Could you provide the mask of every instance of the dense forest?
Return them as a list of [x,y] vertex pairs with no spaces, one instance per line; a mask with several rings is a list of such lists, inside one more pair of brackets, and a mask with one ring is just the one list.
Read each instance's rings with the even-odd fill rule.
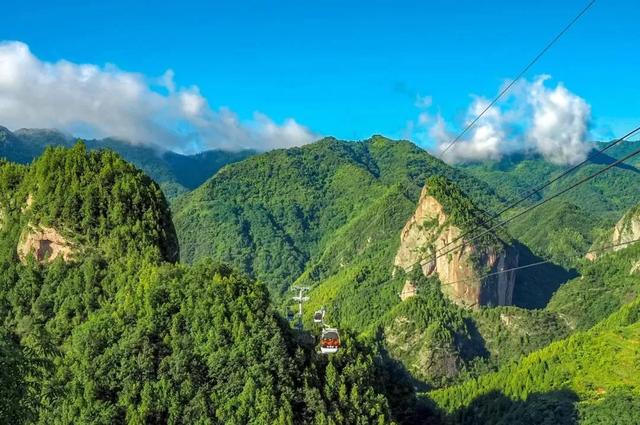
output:
[[[411,416],[415,401],[410,384],[393,379],[393,363],[388,362],[374,343],[344,336],[344,350],[332,358],[320,357],[302,335],[294,334],[273,307],[265,286],[225,266],[203,260],[192,266],[176,264],[176,241],[167,206],[157,184],[112,152],[88,152],[82,143],[70,149],[49,149],[29,167],[3,162],[1,171],[2,205],[1,287],[2,341],[0,345],[3,365],[3,390],[0,394],[0,414],[6,423],[335,423],[386,423]],[[38,225],[58,229],[74,250],[72,261],[37,262],[33,254],[20,262],[15,247]]]
[[[585,259],[588,250],[600,249],[612,239],[613,226],[628,210],[625,227],[640,204],[636,165],[620,167],[579,193],[548,204],[485,240],[490,244],[507,242],[518,248],[521,265],[548,259],[546,265],[517,273],[513,306],[461,308],[443,294],[438,276],[394,269],[393,262],[404,224],[414,211],[422,188],[439,201],[455,225],[466,232],[485,225],[493,215],[523,192],[558,172],[558,168],[538,158],[512,158],[501,163],[467,164],[458,168],[445,164],[409,142],[396,142],[377,136],[363,142],[344,142],[329,138],[304,147],[273,151],[211,170],[212,177],[197,188],[199,176],[178,172],[189,184],[176,191],[146,175],[143,150],[134,166],[118,154],[115,145],[96,150],[90,143],[56,142],[55,133],[36,132],[41,149],[0,162],[0,415],[1,423],[307,423],[322,424],[417,423],[634,424],[640,416],[640,303],[640,244]],[[313,312],[324,308],[327,324],[339,327],[343,348],[331,356],[318,354],[319,327],[312,322]],[[300,330],[287,321],[293,285],[310,287]],[[415,283],[416,295],[402,301],[399,296],[407,279]],[[29,132],[5,133],[4,143],[23,143]],[[179,158],[174,164],[179,170],[193,168],[193,159]],[[598,156],[588,168],[610,161]]]
[[[608,229],[630,208],[638,204],[638,186],[640,182],[640,159],[635,157],[571,191],[562,197],[510,224],[510,230],[524,243],[539,255],[548,255],[559,261],[569,261],[578,254],[585,251],[593,241],[597,239],[603,229]],[[623,142],[603,152],[598,152],[606,147],[607,143],[597,143],[586,164],[570,174],[538,192],[532,190],[565,171],[563,167],[546,161],[539,155],[528,153],[518,153],[506,156],[499,161],[490,161],[462,164],[458,167],[487,183],[502,197],[511,201],[518,199],[526,194],[532,195],[518,207],[525,208],[603,168],[637,149],[637,142]],[[535,224],[540,224],[550,231],[540,232]]]

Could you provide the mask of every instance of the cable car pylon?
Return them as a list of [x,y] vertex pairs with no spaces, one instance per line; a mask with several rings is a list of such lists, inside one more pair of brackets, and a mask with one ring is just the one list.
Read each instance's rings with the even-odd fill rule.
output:
[[[319,310],[315,311],[313,317],[313,322],[322,326],[322,332],[320,338],[320,354],[332,354],[337,353],[341,345],[339,330],[328,325],[324,322],[326,310],[324,306]],[[303,304],[311,299],[310,297],[304,294],[309,292],[311,288],[307,287],[294,286],[290,289],[298,293],[291,298],[298,303],[298,319],[296,327],[299,331],[303,331]]]
[[297,291],[298,293],[296,296],[292,297],[293,300],[298,302],[298,315],[297,330],[303,330],[303,324],[302,320],[303,316],[303,303],[309,301],[310,297],[303,295],[311,289],[308,287],[301,287],[295,286],[290,289],[293,291]]

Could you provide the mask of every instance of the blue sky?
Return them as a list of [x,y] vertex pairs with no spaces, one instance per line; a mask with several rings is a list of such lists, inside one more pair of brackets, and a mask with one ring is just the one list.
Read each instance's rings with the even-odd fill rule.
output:
[[[581,1],[373,1],[245,1],[223,2],[189,1],[148,3],[115,0],[107,2],[66,1],[57,3],[20,1],[4,4],[0,40],[18,40],[27,44],[37,58],[54,63],[62,58],[75,63],[114,64],[120,69],[157,77],[172,68],[177,86],[197,86],[212,107],[227,106],[245,120],[258,110],[278,122],[290,117],[319,134],[357,140],[377,133],[397,137],[404,135],[408,121],[416,119],[415,95],[432,96],[431,114],[441,113],[456,128],[471,103],[471,93],[491,98],[505,79],[514,75],[587,2]],[[590,104],[593,121],[599,132],[626,130],[640,117],[639,57],[640,33],[637,29],[640,7],[636,1],[599,1],[527,75],[549,74]]]

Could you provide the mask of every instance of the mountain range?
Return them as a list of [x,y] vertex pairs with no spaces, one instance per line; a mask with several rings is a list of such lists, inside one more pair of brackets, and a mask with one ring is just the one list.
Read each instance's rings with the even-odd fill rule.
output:
[[[221,150],[210,150],[190,155],[181,154],[146,145],[138,145],[114,138],[84,140],[89,149],[108,149],[119,153],[123,158],[137,166],[159,183],[166,196],[171,199],[196,188],[226,164],[236,162],[255,154],[253,150],[244,150],[236,152]],[[38,129],[22,129],[12,132],[6,128],[0,126],[0,156],[14,162],[28,164],[41,155],[48,146],[59,146],[72,147],[78,139],[56,130]]]
[[[377,136],[356,143],[327,138],[306,146],[260,153],[211,151],[198,155],[180,155],[109,139],[79,143],[53,130],[0,131],[0,192],[0,353],[5,391],[0,393],[0,417],[13,423],[52,422],[113,423],[406,423],[557,424],[634,423],[640,415],[639,245],[607,246],[640,239],[638,158],[615,168],[481,239],[473,236],[490,228],[494,215],[519,197],[564,170],[538,156],[520,154],[482,163],[448,165],[411,143]],[[519,205],[510,214],[519,213],[636,148],[635,142],[625,142],[591,158],[585,166]],[[324,311],[326,325],[340,329],[342,349],[328,357],[315,352],[320,329],[312,320],[315,311]],[[288,312],[297,309],[291,288],[309,287],[299,330],[287,321]],[[504,273],[508,269],[540,262],[540,266]]]

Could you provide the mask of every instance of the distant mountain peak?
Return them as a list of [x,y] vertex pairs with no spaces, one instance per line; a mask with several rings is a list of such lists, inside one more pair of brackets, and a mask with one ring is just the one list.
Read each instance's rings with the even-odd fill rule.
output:
[[[123,158],[137,166],[159,183],[168,198],[174,198],[179,195],[197,187],[213,175],[224,165],[242,160],[257,153],[251,150],[232,152],[220,150],[204,151],[194,155],[185,155],[173,152],[154,145],[133,144],[121,139],[109,137],[108,138],[87,140],[85,144],[90,150],[107,149],[119,153]],[[25,164],[31,163],[42,154],[48,146],[57,146],[72,147],[77,138],[56,129],[33,129],[23,128],[13,132],[4,127],[0,126],[0,158],[5,158],[10,161]]]
[[74,138],[72,136],[57,129],[45,128],[21,128],[13,132],[17,137],[24,136],[31,136],[36,135],[61,137],[72,140]]

